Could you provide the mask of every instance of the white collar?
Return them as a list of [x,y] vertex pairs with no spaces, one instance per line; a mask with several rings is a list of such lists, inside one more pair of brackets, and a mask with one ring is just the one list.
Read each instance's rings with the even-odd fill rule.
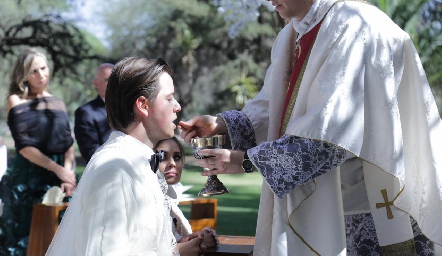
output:
[[114,143],[124,141],[124,143],[119,143],[119,147],[123,146],[129,150],[133,150],[141,152],[145,152],[144,156],[149,159],[154,153],[153,149],[152,149],[148,146],[132,136],[129,135],[123,132],[116,130],[115,130],[111,132],[111,133],[108,140],[106,141],[105,145],[110,145]]
[[297,33],[301,33],[300,34],[297,39],[298,40],[305,34],[307,33],[319,23],[328,11],[330,8],[337,0],[316,0],[308,12],[305,16],[301,21],[296,20],[298,19],[293,18],[291,22],[292,22],[293,27]]

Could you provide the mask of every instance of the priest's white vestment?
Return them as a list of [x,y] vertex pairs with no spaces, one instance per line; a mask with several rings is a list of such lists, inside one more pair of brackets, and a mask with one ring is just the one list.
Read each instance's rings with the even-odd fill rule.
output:
[[[249,157],[261,173],[263,165],[278,168],[284,165],[284,154],[272,158],[266,155],[269,151],[260,151],[260,146],[281,138],[280,130],[285,96],[287,92],[290,71],[292,67],[297,32],[302,33],[307,24],[312,27],[323,21],[306,63],[295,104],[284,135],[336,145],[345,150],[349,155],[348,159],[359,159],[359,167],[351,167],[359,173],[353,175],[362,177],[362,186],[354,191],[344,191],[348,182],[344,163],[332,171],[326,173],[281,195],[275,194],[276,184],[266,179],[263,183],[257,225],[254,255],[347,255],[346,218],[360,214],[370,214],[376,229],[373,235],[381,247],[401,243],[414,238],[410,218],[415,220],[422,233],[434,243],[442,244],[442,129],[440,116],[418,55],[410,37],[376,7],[357,1],[317,0],[303,21],[291,21],[279,34],[272,49],[271,64],[266,74],[264,86],[257,96],[248,102],[242,111],[253,126],[253,132],[258,146],[248,149]],[[247,144],[247,139],[242,141],[228,125],[232,144]],[[236,117],[220,114],[228,124]]]

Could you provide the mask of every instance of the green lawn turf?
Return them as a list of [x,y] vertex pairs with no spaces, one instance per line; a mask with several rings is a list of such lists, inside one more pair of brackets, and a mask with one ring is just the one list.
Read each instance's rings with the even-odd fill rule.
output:
[[[218,179],[229,189],[230,193],[221,195],[211,196],[218,199],[218,207],[217,234],[230,235],[255,236],[255,232],[258,209],[262,180],[260,173],[255,172],[250,174],[228,175],[218,175]],[[196,196],[205,183],[207,177],[200,175],[202,169],[197,166],[192,166],[186,164],[184,170],[181,181],[185,185],[193,185],[193,187],[184,193]],[[180,206],[186,217],[189,217],[190,207]]]

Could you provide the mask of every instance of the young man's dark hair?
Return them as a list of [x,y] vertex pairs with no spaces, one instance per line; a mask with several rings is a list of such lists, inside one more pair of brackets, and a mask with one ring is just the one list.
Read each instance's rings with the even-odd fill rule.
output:
[[154,59],[150,59],[139,57],[127,57],[118,62],[114,68],[109,79],[105,98],[108,123],[116,130],[121,130],[127,127],[134,120],[133,105],[138,97],[143,96],[150,100],[155,100],[158,93],[158,85],[160,75],[165,72],[171,75],[171,69],[167,63],[162,58]]

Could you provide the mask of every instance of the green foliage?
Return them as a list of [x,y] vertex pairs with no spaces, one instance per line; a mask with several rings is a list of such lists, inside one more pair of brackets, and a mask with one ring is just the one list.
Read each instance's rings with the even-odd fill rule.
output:
[[[177,119],[189,118],[197,114],[205,114],[212,111],[216,113],[223,108],[236,108],[240,107],[231,96],[235,97],[239,91],[239,98],[248,97],[258,90],[263,80],[263,71],[269,64],[270,49],[276,33],[275,29],[270,26],[268,20],[273,19],[272,15],[265,12],[260,21],[249,25],[237,38],[232,39],[228,37],[229,26],[219,14],[212,0],[196,1],[169,0],[165,1],[137,0],[128,4],[122,1],[113,1],[112,8],[104,10],[106,24],[112,32],[111,40],[111,50],[117,58],[136,54],[152,57],[163,57],[173,69],[173,76],[176,86],[175,91],[182,108]],[[246,88],[228,87],[235,80],[241,79],[241,72],[245,67],[248,71],[247,80],[240,84],[250,86]],[[242,66],[233,63],[242,57],[247,56],[247,63],[254,64]],[[244,92],[252,89],[252,94]],[[223,74],[222,80],[217,74]],[[236,88],[231,92],[229,88]]]
[[[237,59],[230,62],[224,67],[228,68],[220,68],[220,75],[224,76],[219,81],[224,80],[226,83],[226,89],[220,93],[224,95],[223,100],[224,101],[228,100],[228,98],[234,98],[235,109],[240,109],[245,106],[246,101],[256,96],[257,92],[260,87],[257,83],[258,79],[256,78],[263,75],[264,66],[260,66],[255,64],[252,59],[248,55],[242,54]],[[229,69],[231,73],[227,76],[222,74]],[[249,76],[249,72],[253,73]]]
[[186,12],[189,15],[197,17],[205,17],[209,14],[210,10],[210,6],[206,4],[207,2],[208,1],[190,0],[183,1],[169,0],[163,0],[164,3],[168,4],[171,9],[175,9],[178,11]]
[[244,106],[247,100],[253,98],[257,93],[258,92],[256,82],[257,79],[254,77],[249,77],[248,75],[248,71],[244,68],[240,74],[239,77],[235,77],[232,82],[232,83],[228,85],[228,89],[235,95],[235,103],[239,105],[240,106]]
[[442,65],[442,31],[440,18],[442,9],[442,2],[433,0],[371,0],[370,2],[377,6],[388,15],[394,22],[408,33],[413,41],[418,52],[430,85],[436,97],[440,112],[442,113],[442,73],[441,69]]
[[26,0],[2,0],[0,11],[0,16],[2,20],[2,24],[6,20],[13,22],[21,19],[24,17],[38,17],[45,14],[52,13],[61,13],[69,10],[70,8],[68,1],[64,0],[42,0],[38,1]]
[[[45,53],[48,58],[51,72],[51,80],[48,91],[65,102],[71,117],[76,108],[83,103],[95,97],[95,90],[92,85],[92,81],[96,66],[101,62],[109,60],[105,56],[107,51],[95,36],[79,28],[75,23],[77,18],[73,9],[72,0],[45,0],[41,1],[19,0],[4,0],[0,9],[0,78],[3,85],[0,90],[1,95],[6,95],[10,70],[18,55],[26,47],[36,47]],[[0,119],[5,119],[4,103],[1,105]]]
[[175,47],[181,47],[185,52],[193,51],[201,45],[202,39],[199,37],[195,37],[191,31],[187,28],[183,28],[182,31],[178,31],[176,39],[175,44],[171,44]]
[[198,78],[197,83],[198,88],[194,93],[194,98],[199,100],[193,102],[191,106],[195,113],[215,114],[225,110],[236,109],[241,109],[244,102],[254,96],[260,87],[267,66],[267,62],[256,63],[252,55],[246,53],[237,55],[236,59],[227,61],[225,64],[214,67],[210,73],[203,77]]

